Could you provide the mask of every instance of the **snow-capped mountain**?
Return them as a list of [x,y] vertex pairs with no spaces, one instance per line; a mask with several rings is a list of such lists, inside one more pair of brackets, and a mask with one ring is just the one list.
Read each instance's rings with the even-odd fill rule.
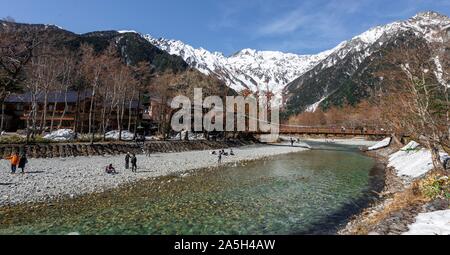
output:
[[442,31],[446,31],[446,37],[450,36],[450,18],[435,12],[422,12],[407,20],[395,22],[382,26],[375,27],[347,41],[342,42],[338,46],[331,50],[327,57],[311,69],[287,85],[284,92],[288,112],[294,114],[303,111],[314,111],[321,106],[339,105],[345,102],[353,103],[370,96],[370,89],[375,85],[374,76],[375,62],[382,60],[384,54],[390,51],[394,52],[398,46],[419,48],[419,41],[427,47],[432,44],[443,40]]
[[[343,67],[348,71],[344,75],[350,76],[358,69],[359,65],[392,38],[404,32],[409,31],[431,43],[438,39],[437,33],[443,28],[450,25],[448,17],[434,12],[423,12],[405,21],[394,22],[383,26],[377,26],[347,41],[341,43],[333,49],[314,55],[299,55],[274,51],[258,51],[251,49],[244,49],[228,57],[218,52],[210,52],[202,48],[197,49],[180,41],[161,38],[154,38],[148,35],[143,36],[156,46],[170,54],[180,56],[191,66],[208,75],[212,74],[224,81],[229,86],[238,91],[249,89],[253,91],[271,91],[280,99],[285,92],[287,100],[297,97],[303,98],[302,94],[311,94],[300,92],[291,93],[298,88],[304,87],[304,80],[311,80],[323,70],[331,68],[351,56],[348,63],[349,67]],[[314,82],[312,89],[319,92],[303,101],[309,105],[302,105],[302,110],[315,111],[321,104],[325,103],[330,95],[336,91],[332,80],[327,83]]]
[[350,52],[359,52],[363,53],[358,60],[358,63],[371,54],[371,46],[377,43],[381,47],[385,41],[403,32],[409,31],[413,32],[416,36],[423,38],[429,42],[435,42],[441,38],[437,35],[442,29],[450,26],[448,17],[435,12],[422,12],[407,20],[395,22],[382,26],[375,27],[347,41],[342,42],[338,46],[331,50],[328,58],[324,60],[321,64],[322,67],[329,67],[334,65],[339,59],[344,59]]
[[180,41],[161,38],[157,39],[147,35],[146,38],[153,44],[170,54],[181,56],[190,66],[195,68],[208,75],[212,74],[224,81],[230,87],[237,91],[248,89],[252,91],[270,91],[280,97],[285,85],[297,78],[318,64],[329,55],[329,51],[314,55],[299,55],[274,51],[258,51],[251,49],[244,49],[228,57],[218,52],[210,52],[202,48],[196,49]]

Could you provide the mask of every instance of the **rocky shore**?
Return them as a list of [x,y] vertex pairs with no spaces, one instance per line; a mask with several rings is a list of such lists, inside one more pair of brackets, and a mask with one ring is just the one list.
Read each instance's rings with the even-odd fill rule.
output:
[[[441,212],[450,208],[450,200],[445,198],[433,199],[429,199],[417,194],[417,190],[411,183],[411,178],[404,177],[400,177],[397,170],[393,167],[388,167],[389,160],[389,156],[399,150],[399,148],[392,147],[389,147],[367,153],[371,156],[377,159],[377,161],[385,166],[385,186],[377,200],[359,214],[354,216],[345,227],[338,232],[338,234],[345,235],[398,235],[407,234],[411,229],[411,225],[417,221],[418,215],[437,211]],[[440,228],[445,226],[437,226],[438,230],[424,233],[420,231],[415,234],[438,234]],[[427,224],[434,225],[434,221]],[[450,222],[442,223],[449,225]]]
[[[133,173],[124,169],[124,155],[93,156],[89,157],[43,158],[31,159],[24,174],[9,174],[9,162],[5,160],[0,161],[0,185],[0,206],[51,200],[61,197],[73,197],[90,193],[101,192],[144,179],[173,174],[179,174],[187,171],[218,166],[218,156],[210,154],[212,150],[202,150],[198,151],[189,151],[173,153],[156,153],[148,157],[144,155],[137,155],[138,161],[138,173]],[[251,145],[237,148],[233,148],[235,155],[222,157],[222,164],[238,164],[243,161],[255,160],[267,157],[301,151],[306,149],[301,147],[258,145]],[[119,174],[113,175],[105,174],[105,167],[109,164],[113,164]]]

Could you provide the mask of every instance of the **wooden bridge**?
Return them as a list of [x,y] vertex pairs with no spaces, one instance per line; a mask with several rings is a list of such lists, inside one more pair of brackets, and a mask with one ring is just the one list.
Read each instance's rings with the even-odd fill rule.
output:
[[344,136],[388,136],[391,134],[383,129],[365,128],[360,128],[356,129],[350,128],[325,127],[306,127],[296,126],[280,125],[279,133],[287,135],[321,135]]

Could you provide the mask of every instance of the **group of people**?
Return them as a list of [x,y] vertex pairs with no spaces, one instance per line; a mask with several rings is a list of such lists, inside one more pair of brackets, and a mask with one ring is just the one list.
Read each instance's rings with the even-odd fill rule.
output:
[[290,137],[290,141],[291,147],[293,147],[295,142],[300,143],[300,139],[298,138],[294,140],[294,138]]
[[218,155],[218,163],[221,164],[222,160],[222,156],[233,156],[235,155],[232,149],[230,149],[230,153],[224,151],[226,150],[223,149],[221,150],[217,151],[219,152],[214,151],[210,154],[217,155]]
[[[125,169],[130,169],[130,162],[131,164],[131,168],[132,172],[136,173],[137,171],[137,158],[135,154],[131,154],[128,152],[125,157]],[[106,167],[105,172],[108,174],[117,174],[117,172],[111,163]]]
[[125,169],[127,169],[128,170],[130,166],[130,161],[131,163],[131,168],[132,172],[137,172],[137,158],[135,154],[133,153],[134,154],[127,153],[125,157]]
[[20,157],[15,151],[11,156],[7,157],[6,159],[10,161],[11,167],[11,174],[15,174],[17,170],[17,168],[21,169],[21,173],[24,174],[25,172],[25,167],[28,162],[26,155],[26,153],[21,153]]

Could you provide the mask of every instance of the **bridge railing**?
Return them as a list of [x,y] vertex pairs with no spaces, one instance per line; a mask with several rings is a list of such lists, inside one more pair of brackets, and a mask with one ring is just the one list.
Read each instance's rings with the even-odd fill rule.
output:
[[388,132],[383,130],[373,129],[349,129],[345,128],[325,127],[298,127],[286,126],[284,127],[280,125],[280,133],[285,134],[333,134],[340,135],[338,134],[345,135],[388,135]]

